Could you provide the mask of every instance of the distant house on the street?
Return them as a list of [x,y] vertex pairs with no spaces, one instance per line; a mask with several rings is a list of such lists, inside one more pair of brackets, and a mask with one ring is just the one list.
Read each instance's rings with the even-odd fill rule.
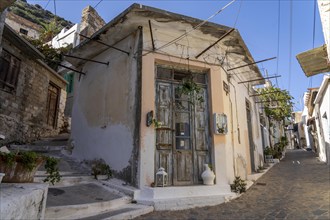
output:
[[41,60],[44,56],[36,49],[7,25],[4,26],[1,44],[2,51],[0,61],[0,133],[6,136],[6,141],[22,141],[20,142],[30,141],[40,137],[58,134],[62,126],[62,121],[66,95],[65,89],[66,85],[66,81],[53,70],[43,62]]
[[[115,176],[140,189],[134,196],[137,201],[150,204],[155,204],[156,208],[169,208],[178,204],[173,200],[196,205],[215,204],[223,202],[224,196],[230,194],[230,185],[236,175],[245,179],[263,165],[262,131],[260,126],[259,107],[251,95],[255,94],[252,85],[263,84],[264,80],[249,51],[238,31],[225,26],[208,22],[194,29],[202,21],[197,19],[137,4],[133,4],[92,36],[73,49],[70,55],[83,59],[65,57],[81,73],[75,73],[76,81],[72,114],[72,130],[71,137],[74,142],[73,155],[81,159],[89,159],[102,158],[112,167]],[[215,186],[203,186],[201,176],[204,169],[203,164],[210,164],[216,175]],[[157,184],[155,174],[161,166],[168,174],[168,187],[151,187]],[[172,204],[161,203],[166,199],[172,200]]]
[[314,109],[315,105],[314,102],[319,88],[310,88],[309,87],[308,92],[305,93],[304,98],[304,108],[302,116],[302,125],[303,123],[305,142],[306,142],[305,147],[308,149],[315,150],[313,151],[318,152],[318,144],[316,132],[315,114]]

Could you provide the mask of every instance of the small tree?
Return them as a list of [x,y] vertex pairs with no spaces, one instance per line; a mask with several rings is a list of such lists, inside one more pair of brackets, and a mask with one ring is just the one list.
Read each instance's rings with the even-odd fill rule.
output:
[[54,19],[49,23],[44,25],[41,33],[40,38],[43,43],[45,43],[53,39],[60,31],[60,29],[57,24],[56,19]]
[[27,38],[28,41],[45,56],[45,59],[43,61],[53,69],[56,71],[57,71],[58,64],[62,62],[63,58],[62,59],[62,54],[64,54],[68,52],[71,49],[72,45],[70,45],[66,47],[57,48],[53,48],[51,45],[45,44],[42,40],[38,39],[37,40],[35,39]]
[[[287,121],[291,118],[292,112],[292,105],[293,103],[291,101],[293,98],[289,93],[288,91],[279,89],[280,88],[272,87],[266,87],[268,88],[264,88],[258,89],[258,91],[261,95],[259,97],[260,101],[263,102],[265,113],[270,122],[270,124],[274,124],[274,121],[279,122],[281,122],[278,124],[282,124],[281,129],[285,125],[285,121]],[[272,133],[270,127],[269,130],[269,134],[271,134]],[[270,143],[270,144],[272,148],[272,143]]]

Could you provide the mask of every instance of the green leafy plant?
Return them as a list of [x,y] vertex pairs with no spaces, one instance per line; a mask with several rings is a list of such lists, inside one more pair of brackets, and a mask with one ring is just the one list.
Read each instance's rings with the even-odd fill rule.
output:
[[51,45],[45,44],[42,40],[38,39],[34,39],[26,38],[29,42],[39,50],[45,57],[43,60],[46,64],[56,71],[57,71],[58,65],[58,64],[62,62],[63,59],[62,54],[64,54],[68,52],[71,49],[72,45],[70,45],[66,47],[57,48],[53,48]]
[[101,159],[97,159],[92,161],[92,174],[97,180],[97,175],[107,175],[108,178],[112,177],[112,172],[110,166],[107,164]]
[[194,81],[192,73],[189,77],[183,78],[180,86],[178,89],[179,96],[186,95],[188,96],[188,102],[192,104],[195,104],[196,101],[200,103],[202,103],[204,102],[204,98],[203,97],[200,93],[202,92],[202,88]]
[[246,191],[246,185],[247,185],[244,179],[243,181],[241,178],[242,177],[236,176],[232,184],[230,184],[231,188],[232,191],[237,193],[241,193],[240,194]]
[[51,157],[47,157],[46,160],[45,167],[46,171],[47,172],[45,173],[49,175],[42,181],[46,182],[50,182],[53,186],[56,182],[59,182],[61,178],[58,167],[59,160],[55,158]]
[[258,172],[260,173],[264,171],[262,170],[265,170],[265,167],[260,165],[259,164],[257,171]]
[[48,174],[44,182],[49,182],[53,184],[54,185],[55,183],[60,181],[60,176],[58,168],[58,159],[57,159],[50,157],[46,157],[38,154],[32,151],[24,151],[20,152],[0,153],[0,159],[5,163],[1,166],[4,166],[3,169],[10,168],[14,168],[15,163],[20,163],[24,172],[32,172],[38,165],[42,163],[42,161],[46,161],[45,165],[46,173]]
[[289,93],[288,91],[279,89],[280,88],[272,87],[268,87],[266,88],[262,88],[258,89],[258,93],[262,95],[259,96],[260,101],[263,101],[263,103],[265,110],[266,115],[270,118],[275,120],[276,121],[281,121],[291,117],[292,113],[292,108],[293,104],[291,101],[293,98]]
[[159,121],[155,119],[152,119],[152,122],[155,128],[160,128],[162,126],[162,122]]
[[30,151],[25,151],[27,152],[23,152],[19,153],[21,154],[21,162],[26,166],[24,167],[30,171],[32,171],[36,166],[37,159],[38,155],[34,152]]

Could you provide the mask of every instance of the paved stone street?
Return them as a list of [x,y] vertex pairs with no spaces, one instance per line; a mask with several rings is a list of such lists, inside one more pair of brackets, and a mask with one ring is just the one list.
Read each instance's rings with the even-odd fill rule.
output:
[[264,175],[244,194],[240,197],[227,203],[216,206],[192,209],[180,211],[168,211],[154,212],[140,217],[139,219],[220,219],[292,219],[296,220],[311,219],[330,219],[330,171],[328,166],[318,161],[314,153],[301,150],[293,150],[287,152],[285,158],[278,164],[277,164]]

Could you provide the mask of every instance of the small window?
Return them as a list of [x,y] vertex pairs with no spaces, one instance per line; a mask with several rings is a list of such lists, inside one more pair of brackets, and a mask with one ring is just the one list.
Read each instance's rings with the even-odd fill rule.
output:
[[70,72],[64,75],[65,80],[68,82],[66,89],[66,91],[68,94],[73,92],[74,75],[74,74],[75,73]]
[[162,79],[171,79],[172,77],[172,71],[171,69],[161,68],[163,67],[158,67],[157,70],[157,78]]
[[26,29],[20,28],[20,33],[26,35],[28,34],[28,31]]
[[0,59],[0,89],[9,92],[13,92],[16,88],[18,77],[18,76],[20,69],[20,60],[5,50],[2,50],[2,53]]

